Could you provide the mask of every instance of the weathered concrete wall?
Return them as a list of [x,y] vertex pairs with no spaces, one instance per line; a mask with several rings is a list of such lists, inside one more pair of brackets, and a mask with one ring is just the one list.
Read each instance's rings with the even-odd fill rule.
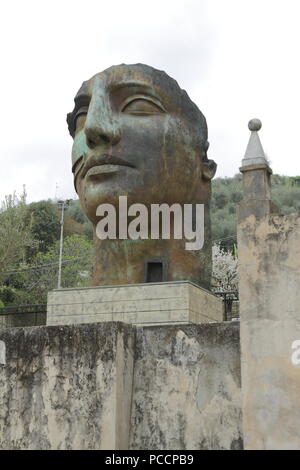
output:
[[242,430],[240,376],[239,323],[220,323],[216,324],[139,328],[137,332],[134,377],[134,394],[132,404],[131,449],[237,449],[242,448]]
[[58,327],[43,327],[4,329],[0,330],[1,357],[0,370],[0,449],[123,449],[128,447],[133,358],[132,349],[133,332],[131,326],[114,322],[105,324]]
[[295,214],[286,216],[272,215],[257,218],[253,215],[246,216],[242,206],[238,228],[239,271],[242,365],[243,409],[243,426],[245,449],[300,449],[300,364],[292,364],[292,345],[295,340],[300,340],[300,216]]
[[239,362],[239,325],[235,323],[146,327],[135,327],[121,323],[108,322],[94,324],[5,329],[0,330],[0,449],[104,449],[145,448],[152,449],[239,448],[241,443],[240,369]]

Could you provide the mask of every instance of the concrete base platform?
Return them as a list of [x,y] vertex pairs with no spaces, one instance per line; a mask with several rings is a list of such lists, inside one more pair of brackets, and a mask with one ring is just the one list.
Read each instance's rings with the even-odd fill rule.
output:
[[132,324],[141,325],[188,323],[200,323],[219,322],[223,321],[223,310],[222,301],[212,293],[188,281],[169,282],[92,287],[84,288],[74,288],[54,290],[48,294],[47,317],[47,325],[60,325],[114,321],[119,321]]

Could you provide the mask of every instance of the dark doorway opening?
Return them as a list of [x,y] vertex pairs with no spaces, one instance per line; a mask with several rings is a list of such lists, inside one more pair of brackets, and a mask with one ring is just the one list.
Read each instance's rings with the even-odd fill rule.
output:
[[147,262],[146,271],[146,282],[162,282],[163,280],[163,263],[160,261],[150,261],[152,262]]

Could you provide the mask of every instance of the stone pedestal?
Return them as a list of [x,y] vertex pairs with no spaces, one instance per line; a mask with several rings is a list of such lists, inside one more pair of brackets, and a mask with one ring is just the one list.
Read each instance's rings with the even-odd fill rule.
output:
[[212,293],[188,281],[176,281],[171,282],[123,285],[119,286],[105,286],[82,288],[75,288],[54,290],[48,294],[47,319],[47,325],[60,325],[86,323],[116,321],[139,325],[197,323],[221,322],[223,318],[222,301]]

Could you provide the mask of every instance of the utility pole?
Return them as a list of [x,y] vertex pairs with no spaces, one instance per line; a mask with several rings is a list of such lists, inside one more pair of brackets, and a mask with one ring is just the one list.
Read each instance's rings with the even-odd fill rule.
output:
[[59,262],[58,279],[58,283],[57,288],[60,289],[61,287],[61,281],[62,261],[63,241],[63,232],[64,214],[64,210],[67,209],[71,200],[67,200],[61,200],[57,201],[58,207],[61,211],[61,219],[60,223],[61,227],[60,240]]

